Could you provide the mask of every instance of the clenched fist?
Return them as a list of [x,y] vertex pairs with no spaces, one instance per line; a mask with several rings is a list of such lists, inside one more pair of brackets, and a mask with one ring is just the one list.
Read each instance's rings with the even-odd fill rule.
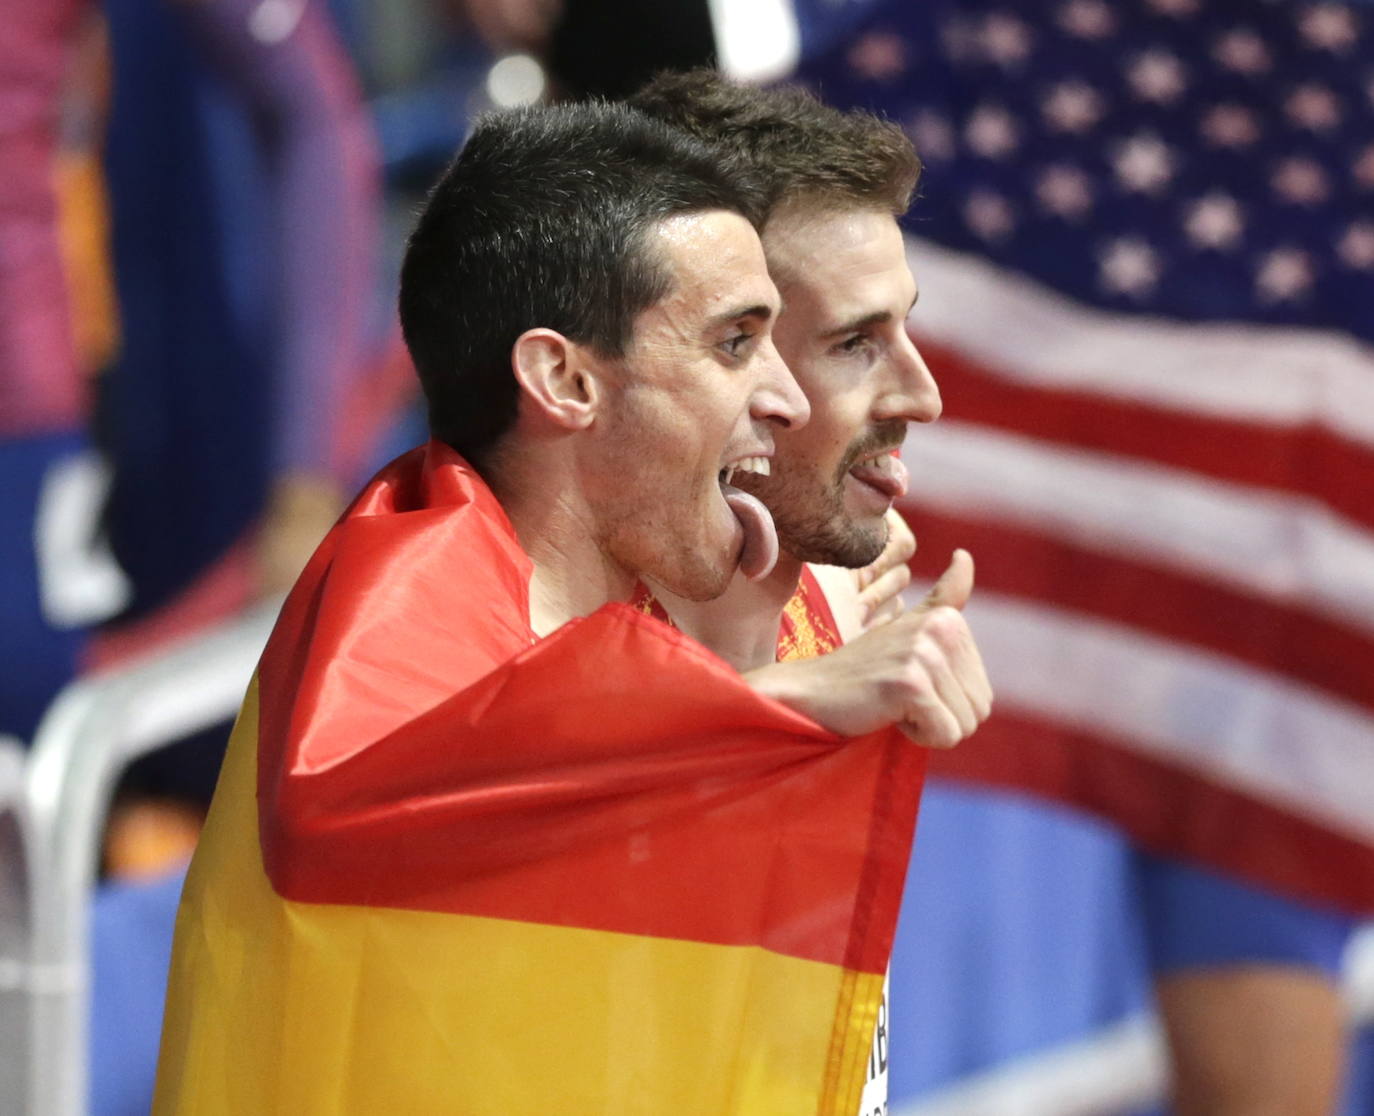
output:
[[919,606],[862,634],[843,647],[819,658],[773,664],[749,673],[746,678],[758,690],[841,735],[858,736],[892,723],[913,740],[932,747],[950,748],[972,733],[991,711],[992,691],[976,644],[961,611],[973,591],[974,563],[966,550],[956,550],[950,564]]

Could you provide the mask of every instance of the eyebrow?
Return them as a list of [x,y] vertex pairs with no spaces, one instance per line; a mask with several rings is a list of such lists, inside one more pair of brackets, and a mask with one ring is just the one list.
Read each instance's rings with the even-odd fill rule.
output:
[[[870,326],[890,322],[893,318],[891,311],[883,310],[871,313],[845,323],[821,335],[823,339],[829,339],[853,332],[859,331]],[[904,318],[909,315],[919,299],[919,290],[913,298],[910,306]]]
[[708,332],[724,326],[743,318],[758,318],[766,321],[774,317],[774,308],[766,304],[754,304],[747,306],[734,308],[714,316],[708,320],[707,327]]

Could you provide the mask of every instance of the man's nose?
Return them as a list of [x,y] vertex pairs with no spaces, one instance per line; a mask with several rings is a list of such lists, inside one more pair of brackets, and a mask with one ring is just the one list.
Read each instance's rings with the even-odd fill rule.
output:
[[881,397],[875,410],[875,419],[896,419],[925,423],[934,422],[942,412],[942,401],[938,385],[909,333],[904,328],[892,352],[892,378],[890,390]]
[[758,420],[771,421],[787,429],[795,429],[805,424],[810,416],[810,405],[791,372],[779,354],[770,337],[759,350],[759,358],[764,366],[762,379],[751,404],[751,416]]

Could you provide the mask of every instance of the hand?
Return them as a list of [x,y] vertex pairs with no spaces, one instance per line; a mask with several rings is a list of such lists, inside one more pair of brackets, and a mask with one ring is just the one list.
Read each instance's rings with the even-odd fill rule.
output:
[[744,676],[756,689],[841,735],[858,736],[892,723],[911,740],[933,747],[950,748],[971,734],[991,713],[992,692],[978,649],[961,611],[972,593],[974,578],[973,560],[967,551],[956,550],[948,567],[919,606],[867,632],[840,649],[818,658],[771,664]]
[[910,582],[909,562],[917,547],[916,539],[903,516],[894,507],[885,514],[889,529],[887,542],[881,554],[871,564],[851,572],[858,594],[857,601],[863,630],[869,630],[893,619],[906,609],[902,594]]

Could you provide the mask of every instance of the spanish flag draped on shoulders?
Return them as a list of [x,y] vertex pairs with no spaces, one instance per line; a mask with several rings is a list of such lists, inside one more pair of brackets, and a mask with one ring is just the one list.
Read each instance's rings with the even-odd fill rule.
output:
[[528,625],[529,562],[494,496],[455,453],[434,442],[397,460],[370,484],[323,543],[288,599],[244,703],[178,915],[155,1113],[461,1113],[853,1115],[858,1103],[915,820],[924,752],[891,731],[846,741],[751,690],[730,667],[684,635],[627,604],[611,604],[538,640]]

